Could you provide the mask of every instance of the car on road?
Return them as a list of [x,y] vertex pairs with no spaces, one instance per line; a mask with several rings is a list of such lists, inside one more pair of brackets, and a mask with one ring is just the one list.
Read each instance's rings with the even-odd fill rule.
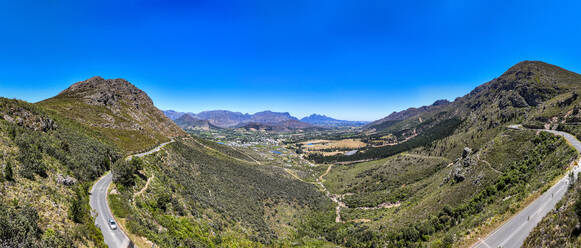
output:
[[109,218],[108,223],[110,227],[112,230],[116,230],[117,229],[117,225],[114,219],[113,218]]

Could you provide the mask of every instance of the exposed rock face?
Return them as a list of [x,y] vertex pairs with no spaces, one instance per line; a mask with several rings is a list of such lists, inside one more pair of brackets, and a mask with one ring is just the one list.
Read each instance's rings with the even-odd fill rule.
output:
[[469,107],[474,110],[478,109],[482,106],[487,104],[496,102],[501,110],[510,106],[516,108],[533,107],[565,91],[559,87],[559,83],[565,83],[572,78],[576,78],[575,74],[558,67],[541,62],[535,61],[523,61],[512,67],[499,77],[476,88],[462,99],[466,100],[470,99]]
[[76,83],[72,85],[67,89],[60,93],[59,96],[64,96],[74,98],[79,98],[88,104],[99,106],[105,106],[116,114],[119,114],[126,106],[135,110],[151,108],[154,107],[152,100],[148,97],[146,93],[142,91],[124,79],[108,79],[106,80],[100,77],[94,77],[87,80]]
[[51,119],[45,116],[34,114],[30,111],[24,108],[15,105],[5,109],[5,113],[0,111],[0,119],[3,119],[9,122],[14,123],[20,126],[31,129],[37,131],[41,131],[46,132],[57,128],[57,124]]
[[472,149],[468,147],[466,147],[463,149],[462,158],[464,159],[468,157],[468,155],[470,155],[472,153]]
[[77,182],[78,181],[74,178],[69,176],[64,176],[60,174],[58,174],[56,180],[56,181],[58,184],[62,184],[66,186],[70,186],[76,184]]
[[[98,108],[82,107],[70,106],[71,111],[77,111],[73,117],[81,122],[92,126],[117,129],[141,131],[161,134],[167,137],[173,137],[185,134],[184,132],[170,120],[158,109],[154,106],[153,102],[146,93],[136,87],[124,79],[104,79],[100,77],[94,77],[87,80],[75,83],[55,97],[45,101],[73,100],[74,101],[79,100],[88,105],[107,108],[104,112]],[[85,111],[90,116],[84,116]],[[68,111],[65,109],[60,109],[60,111]],[[99,117],[95,120],[95,115]]]
[[465,147],[463,150],[461,158],[458,158],[454,163],[451,171],[449,175],[444,179],[444,183],[448,183],[451,179],[455,183],[463,182],[466,178],[466,174],[477,164],[477,160],[473,158],[473,152],[471,148]]

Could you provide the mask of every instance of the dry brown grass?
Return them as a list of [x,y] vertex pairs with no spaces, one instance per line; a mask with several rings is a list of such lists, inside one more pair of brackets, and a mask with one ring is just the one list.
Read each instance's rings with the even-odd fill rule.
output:
[[[358,149],[367,145],[359,139],[343,139],[341,140],[311,140],[300,143],[305,147],[305,150],[310,151],[316,151],[326,149]],[[313,145],[307,145],[311,143]]]

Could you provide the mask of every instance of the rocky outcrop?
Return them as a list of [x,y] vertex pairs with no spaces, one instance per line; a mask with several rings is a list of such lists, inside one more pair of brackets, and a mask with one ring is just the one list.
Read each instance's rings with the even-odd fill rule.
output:
[[46,100],[40,103],[48,106],[65,115],[69,116],[82,123],[92,126],[103,128],[138,131],[143,131],[145,135],[172,137],[183,135],[183,131],[154,106],[153,102],[145,92],[139,89],[129,82],[123,79],[104,79],[100,77],[94,77],[87,80],[75,83],[55,97]]
[[61,184],[67,186],[71,186],[76,184],[77,183],[77,179],[74,178],[69,176],[64,176],[60,174],[58,174],[56,178],[56,182],[59,184]]
[[0,110],[0,119],[3,119],[11,123],[18,124],[16,125],[37,131],[47,132],[57,128],[57,124],[50,118],[46,116],[35,114],[27,109],[19,106],[15,105],[7,108],[2,112]]
[[449,174],[444,180],[444,183],[452,182],[453,183],[458,183],[464,181],[468,172],[477,164],[477,160],[472,156],[473,152],[471,148],[465,147],[462,152],[462,156],[456,160],[452,166],[452,169]]

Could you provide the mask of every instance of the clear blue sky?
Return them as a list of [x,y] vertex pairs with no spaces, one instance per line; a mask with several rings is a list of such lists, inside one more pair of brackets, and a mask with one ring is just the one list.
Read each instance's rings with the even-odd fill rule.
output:
[[337,118],[353,120],[375,120],[397,110],[428,104],[443,98],[452,100],[467,93],[474,87],[499,75],[512,65],[522,60],[541,60],[581,73],[581,5],[575,1],[366,1],[314,0],[272,1],[143,1],[131,0],[115,1],[103,0],[95,1],[23,0],[0,2],[0,96],[22,99],[33,102],[53,96],[73,83],[97,75],[107,78],[125,78],[147,92],[159,108],[198,112],[204,110],[225,109],[250,113],[267,109],[288,112],[299,117],[312,113],[321,113]]

